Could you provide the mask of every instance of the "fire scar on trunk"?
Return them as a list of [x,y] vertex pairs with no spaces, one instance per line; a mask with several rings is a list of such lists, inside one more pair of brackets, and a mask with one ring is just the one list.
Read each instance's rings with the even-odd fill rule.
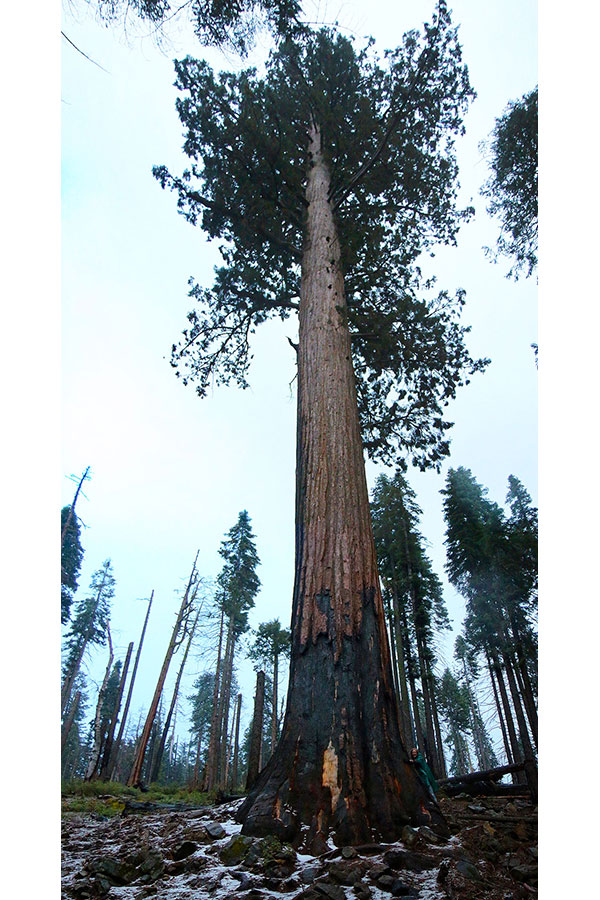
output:
[[338,759],[330,739],[329,745],[324,752],[323,764],[322,785],[330,789],[331,797],[331,809],[332,813],[335,811],[341,791],[338,781]]

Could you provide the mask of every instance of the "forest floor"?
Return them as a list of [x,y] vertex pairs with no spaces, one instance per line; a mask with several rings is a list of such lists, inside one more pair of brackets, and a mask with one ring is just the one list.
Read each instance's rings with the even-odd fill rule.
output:
[[74,811],[68,797],[63,800],[62,835],[62,897],[71,900],[102,898],[109,900],[199,900],[238,897],[242,900],[301,900],[343,900],[347,898],[379,900],[401,896],[432,900],[485,900],[518,900],[537,896],[537,811],[526,798],[471,797],[465,794],[439,800],[453,835],[446,841],[424,826],[417,829],[406,827],[399,843],[353,848],[335,848],[320,857],[302,855],[276,840],[244,837],[233,817],[240,801],[217,806],[189,808],[182,804],[157,808],[157,804],[129,802],[107,795],[101,798],[107,808],[120,804],[120,813],[108,816],[93,812]]

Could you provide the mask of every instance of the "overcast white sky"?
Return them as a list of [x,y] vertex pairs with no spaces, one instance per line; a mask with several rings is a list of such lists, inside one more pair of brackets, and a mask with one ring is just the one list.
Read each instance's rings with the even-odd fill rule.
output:
[[[3,335],[5,526],[10,556],[5,571],[3,685],[13,684],[17,672],[21,690],[7,692],[3,721],[26,724],[25,737],[3,742],[15,792],[22,792],[24,773],[40,772],[40,752],[52,772],[59,772],[56,510],[72,496],[67,476],[91,464],[94,477],[79,510],[85,522],[86,565],[80,588],[107,555],[113,558],[118,584],[115,620],[120,648],[138,637],[144,605],[137,601],[154,587],[164,615],[157,621],[146,679],[153,685],[175,607],[174,588],[183,583],[198,546],[202,573],[217,573],[219,540],[245,505],[253,518],[262,561],[263,588],[255,620],[290,615],[294,405],[287,388],[291,366],[286,342],[263,327],[258,348],[268,360],[245,395],[222,391],[202,403],[176,383],[164,359],[187,310],[187,275],[209,279],[212,262],[200,234],[175,216],[173,198],[162,193],[149,174],[153,163],[180,166],[180,130],[173,106],[171,57],[195,48],[179,46],[161,57],[148,41],[131,45],[85,18],[64,17],[65,32],[111,74],[90,64],[61,42],[58,5],[36,2],[8,7],[4,16],[7,45],[0,58],[4,117],[14,138],[1,142],[4,204]],[[559,654],[591,684],[599,608],[589,563],[597,553],[597,356],[598,288],[590,263],[597,258],[598,183],[590,148],[597,146],[595,107],[598,7],[576,0],[568,6],[542,5],[542,83],[540,331],[542,572],[542,784],[550,786],[568,741],[580,741],[592,699],[560,677]],[[485,173],[475,149],[505,104],[535,83],[535,5],[530,2],[452,3],[478,98],[467,120],[461,179],[479,210],[439,281],[468,289],[465,321],[473,323],[472,350],[492,357],[494,366],[462,393],[456,404],[451,465],[467,465],[501,502],[508,473],[518,474],[535,497],[535,378],[529,348],[535,329],[535,290],[533,284],[514,285],[482,258],[479,247],[495,239],[477,191]],[[430,2],[373,3],[351,20],[386,44],[430,15]],[[411,478],[425,512],[423,527],[439,575],[444,563],[438,475]],[[572,829],[577,866],[547,868],[541,883],[589,889],[585,859],[592,859],[591,830]],[[40,849],[39,886],[58,865],[57,782],[49,803],[37,810],[51,838]],[[63,400],[59,410],[60,290],[59,95],[63,122]],[[552,790],[552,816],[541,821],[546,851],[555,843],[552,823],[572,814],[572,795]],[[18,794],[10,805],[15,837],[31,826],[31,809]],[[447,591],[452,616],[460,619],[460,603]],[[14,866],[11,876],[22,893],[22,869]],[[561,856],[569,858],[561,829]],[[23,647],[33,648],[24,666]]]

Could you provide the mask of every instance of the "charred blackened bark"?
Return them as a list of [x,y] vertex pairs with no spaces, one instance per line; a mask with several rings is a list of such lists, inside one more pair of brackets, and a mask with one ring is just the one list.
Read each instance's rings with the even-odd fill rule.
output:
[[322,152],[320,129],[314,124],[309,131],[310,166],[307,178],[307,220],[302,267],[298,361],[298,414],[296,492],[296,563],[292,619],[292,644],[289,689],[283,731],[275,752],[237,815],[246,834],[274,833],[316,854],[324,850],[329,835],[337,845],[397,839],[405,823],[445,823],[437,805],[429,799],[410,764],[401,738],[370,516],[337,230],[328,195],[331,178]]

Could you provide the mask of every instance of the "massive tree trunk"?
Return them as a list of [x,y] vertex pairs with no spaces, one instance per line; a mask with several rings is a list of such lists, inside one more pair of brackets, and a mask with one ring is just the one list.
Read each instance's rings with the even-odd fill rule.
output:
[[314,853],[324,852],[328,835],[338,845],[397,839],[405,823],[445,823],[437,805],[430,800],[409,762],[400,732],[371,522],[345,303],[341,255],[336,226],[328,196],[330,177],[321,147],[320,129],[314,123],[309,130],[310,165],[307,177],[307,222],[303,255],[298,356],[298,407],[296,497],[296,558],[292,621],[292,643],[289,692],[282,734],[277,748],[237,815],[246,834],[274,833]]

